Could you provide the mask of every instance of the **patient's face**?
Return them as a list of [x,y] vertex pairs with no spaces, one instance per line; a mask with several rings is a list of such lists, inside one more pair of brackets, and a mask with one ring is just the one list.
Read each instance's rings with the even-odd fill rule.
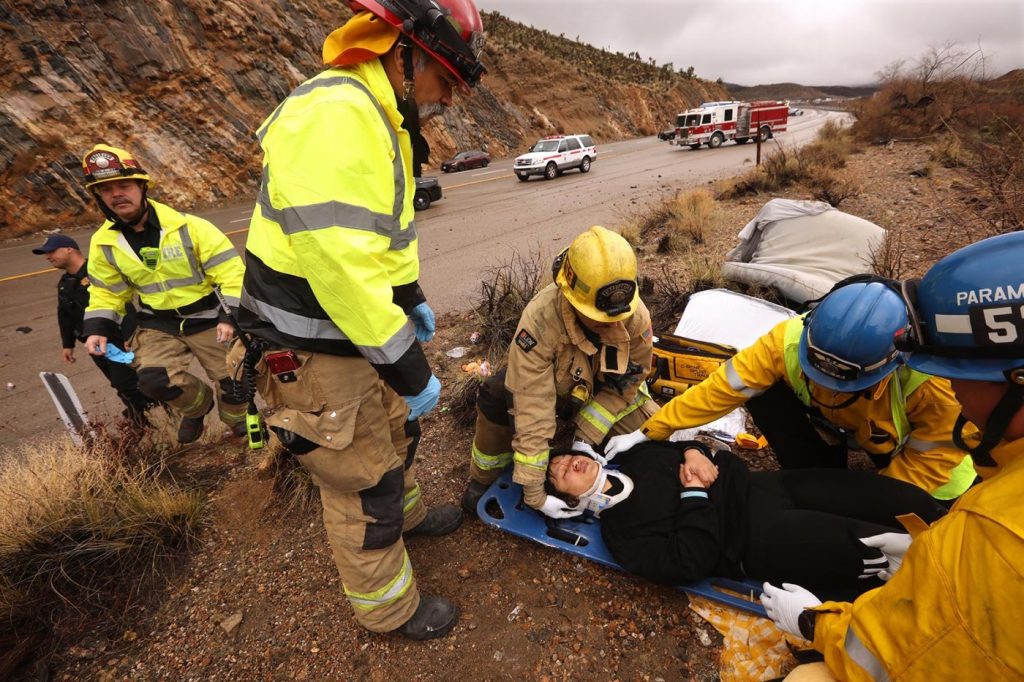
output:
[[558,455],[549,460],[548,471],[548,477],[559,492],[573,496],[578,497],[587,492],[594,483],[600,470],[600,464],[590,457],[583,455]]

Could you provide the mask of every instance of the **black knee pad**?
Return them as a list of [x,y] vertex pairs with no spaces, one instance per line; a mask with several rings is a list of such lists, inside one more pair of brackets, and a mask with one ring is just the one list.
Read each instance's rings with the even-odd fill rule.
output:
[[181,387],[171,386],[169,375],[165,367],[144,367],[138,371],[138,385],[140,390],[146,397],[159,402],[170,402],[183,394]]
[[303,437],[291,431],[275,426],[269,428],[277,435],[285,449],[295,455],[305,455],[320,447],[318,444]]
[[403,502],[404,480],[404,471],[401,466],[386,473],[374,487],[360,492],[363,513],[375,520],[366,525],[362,549],[366,550],[383,549],[391,546],[400,539],[404,521]]
[[227,377],[219,380],[219,385],[221,392],[220,398],[222,402],[229,404],[242,404],[246,402],[243,394],[244,392],[242,383]]

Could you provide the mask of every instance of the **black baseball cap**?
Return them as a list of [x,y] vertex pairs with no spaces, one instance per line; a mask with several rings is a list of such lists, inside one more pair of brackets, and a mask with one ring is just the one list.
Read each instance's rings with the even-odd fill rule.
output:
[[65,235],[55,234],[47,237],[46,241],[41,247],[33,249],[32,253],[37,255],[48,254],[58,249],[67,247],[80,250],[78,243],[73,239]]

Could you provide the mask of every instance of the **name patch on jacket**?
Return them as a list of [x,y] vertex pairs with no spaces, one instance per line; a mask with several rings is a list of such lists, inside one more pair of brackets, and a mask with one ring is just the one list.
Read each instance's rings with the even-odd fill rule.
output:
[[530,352],[538,343],[536,339],[526,330],[522,329],[517,335],[515,340],[516,344],[526,352]]

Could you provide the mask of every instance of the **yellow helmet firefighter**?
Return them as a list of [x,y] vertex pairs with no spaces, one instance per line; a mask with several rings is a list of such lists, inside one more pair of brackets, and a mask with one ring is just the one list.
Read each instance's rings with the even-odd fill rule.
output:
[[152,185],[152,181],[147,173],[127,150],[102,144],[97,144],[85,154],[82,160],[83,173],[85,180],[85,186],[88,190],[101,183],[124,179],[134,179],[144,181],[147,187]]
[[601,226],[594,226],[576,238],[568,248],[556,260],[556,283],[564,295],[574,308],[589,319],[599,322],[610,323],[629,318],[636,310],[639,299],[637,284],[637,262],[632,248],[622,236]]

